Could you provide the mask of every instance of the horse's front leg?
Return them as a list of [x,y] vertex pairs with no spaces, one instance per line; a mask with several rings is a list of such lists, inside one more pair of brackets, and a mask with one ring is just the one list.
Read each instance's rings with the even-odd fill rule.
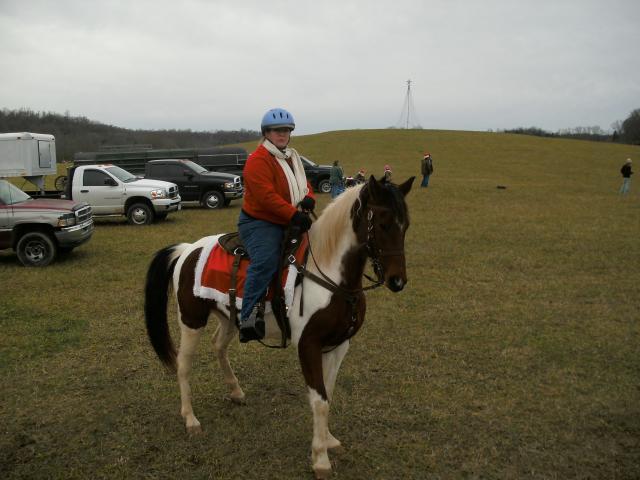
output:
[[309,390],[309,399],[313,417],[313,437],[311,445],[312,453],[312,466],[316,479],[327,479],[331,473],[331,465],[327,451],[329,443],[328,417],[329,411],[329,404],[323,376],[323,360],[322,348],[319,342],[303,337],[298,346],[298,352],[303,374]]
[[[342,362],[349,348],[349,341],[347,340],[333,350],[322,355],[322,362],[324,383],[329,401],[332,401],[336,378]],[[341,442],[333,436],[328,429],[327,442],[327,449],[333,449],[341,446]]]

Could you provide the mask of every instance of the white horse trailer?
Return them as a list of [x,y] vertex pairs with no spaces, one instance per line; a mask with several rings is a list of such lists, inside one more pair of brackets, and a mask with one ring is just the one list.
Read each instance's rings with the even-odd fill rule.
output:
[[0,134],[0,177],[23,177],[37,186],[40,190],[44,192],[44,176],[57,173],[55,140],[54,135],[24,132],[18,133],[8,133]]

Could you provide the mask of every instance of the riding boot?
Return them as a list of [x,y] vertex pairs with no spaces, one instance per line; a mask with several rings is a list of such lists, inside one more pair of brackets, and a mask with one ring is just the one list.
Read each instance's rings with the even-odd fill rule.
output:
[[239,339],[241,343],[246,343],[253,340],[260,340],[264,338],[265,334],[264,307],[263,303],[259,302],[253,309],[248,318],[242,320],[241,318],[239,330]]

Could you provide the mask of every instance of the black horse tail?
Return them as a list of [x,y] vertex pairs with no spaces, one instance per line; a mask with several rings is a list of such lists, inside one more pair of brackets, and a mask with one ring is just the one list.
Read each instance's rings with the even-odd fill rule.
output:
[[176,263],[179,257],[189,244],[184,243],[169,246],[158,251],[154,256],[148,269],[145,290],[145,306],[144,304],[146,327],[149,339],[160,360],[165,366],[174,371],[176,370],[176,350],[171,338],[167,318],[168,293]]

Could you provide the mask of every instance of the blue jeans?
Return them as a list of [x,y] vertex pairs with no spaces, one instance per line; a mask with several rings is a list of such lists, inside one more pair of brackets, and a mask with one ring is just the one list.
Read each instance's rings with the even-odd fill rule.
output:
[[422,179],[421,187],[428,187],[429,179],[430,175],[423,175],[423,181]]
[[619,193],[622,195],[627,195],[630,189],[630,177],[624,177],[623,180],[623,184],[621,188]]
[[338,184],[339,185],[332,185],[331,190],[331,198],[333,199],[340,195],[344,191],[344,187],[343,186]]
[[241,320],[246,319],[260,299],[264,296],[274,276],[277,272],[280,255],[281,245],[284,233],[284,227],[270,222],[253,218],[249,216],[242,211],[239,217],[238,228],[241,239],[250,257],[250,262],[245,280],[241,316]]

